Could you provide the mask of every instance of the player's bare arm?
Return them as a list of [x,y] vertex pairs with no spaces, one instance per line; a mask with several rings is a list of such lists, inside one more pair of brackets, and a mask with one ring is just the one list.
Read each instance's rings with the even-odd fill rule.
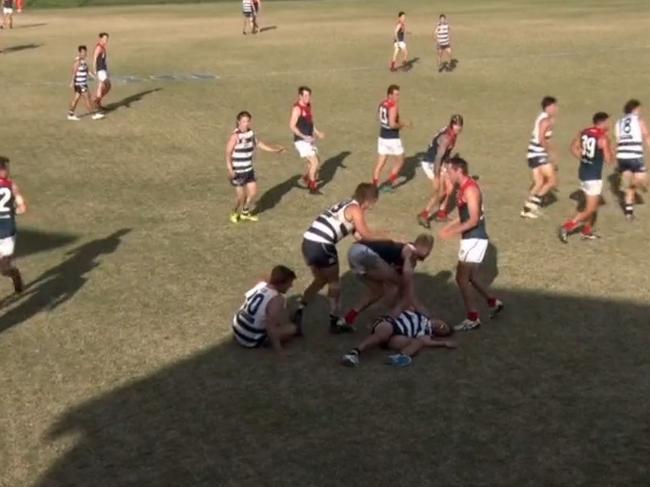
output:
[[27,212],[27,205],[25,200],[18,186],[14,183],[12,187],[12,191],[15,196],[16,214],[21,215]]
[[539,138],[540,144],[546,151],[550,156],[552,151],[552,147],[550,141],[546,136],[547,131],[551,130],[553,125],[551,120],[549,116],[549,118],[542,120],[539,125]]
[[71,89],[74,85],[75,76],[80,63],[79,58],[76,58],[73,64],[72,73],[70,84]]
[[609,165],[613,165],[615,161],[615,154],[609,136],[603,136],[598,140],[598,145],[603,151],[605,162]]
[[284,308],[284,298],[281,296],[276,296],[269,301],[266,310],[266,332],[273,347],[280,355],[284,356],[284,349],[282,345],[279,328],[280,327]]
[[582,159],[581,133],[577,133],[579,134],[573,139],[571,143],[570,150],[571,154],[578,160]]
[[418,338],[423,344],[423,346],[434,348],[444,348],[453,349],[457,348],[457,344],[454,340],[442,339],[434,338],[430,336],[423,336]]
[[93,57],[93,68],[91,73],[94,78],[96,78],[97,74],[97,62],[98,58],[100,55],[102,50],[100,46],[98,45],[97,45],[94,50]]
[[467,221],[463,223],[458,218],[441,230],[438,236],[442,239],[448,239],[461,234],[477,226],[480,220],[480,193],[477,187],[470,187],[465,192],[465,196],[469,213],[469,217]]
[[640,127],[642,135],[643,140],[644,139],[646,144],[649,149],[650,147],[650,132],[647,127],[645,120],[640,119],[639,122]]
[[280,145],[275,145],[267,144],[262,141],[258,141],[257,143],[257,147],[267,152],[278,153],[282,153],[286,151],[285,147],[284,147]]
[[225,154],[226,164],[230,180],[234,178],[234,170],[232,162],[232,156],[235,146],[237,142],[237,134],[232,134],[229,139],[226,146]]
[[355,229],[355,233],[354,235],[357,240],[378,240],[386,238],[386,235],[382,232],[374,230],[370,230],[365,219],[364,213],[358,205],[350,205],[345,211],[345,217],[354,224]]

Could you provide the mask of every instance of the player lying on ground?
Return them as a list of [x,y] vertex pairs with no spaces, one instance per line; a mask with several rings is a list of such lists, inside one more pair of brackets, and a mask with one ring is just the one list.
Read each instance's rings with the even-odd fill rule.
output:
[[23,283],[21,273],[14,263],[14,252],[17,233],[16,220],[16,215],[20,215],[25,213],[27,209],[25,200],[15,182],[10,179],[9,168],[9,160],[5,157],[0,156],[0,273],[4,276],[11,278],[13,282],[15,292],[20,294],[23,290]]
[[236,342],[246,348],[257,348],[270,345],[280,354],[284,355],[284,344],[292,338],[301,335],[300,327],[295,324],[283,322],[285,308],[286,304],[285,295],[292,285],[296,277],[295,272],[281,264],[272,269],[269,280],[260,282],[246,293],[244,302],[233,318],[232,328]]
[[374,321],[371,334],[367,337],[356,347],[342,357],[342,364],[349,366],[358,366],[360,362],[360,355],[370,349],[382,346],[398,353],[388,356],[388,363],[398,367],[404,367],[410,365],[414,356],[421,350],[428,347],[456,348],[455,342],[445,339],[451,335],[451,329],[445,322],[435,319],[430,319],[427,314],[412,310],[405,310],[395,318],[388,316],[383,316]]
[[258,221],[258,217],[251,214],[251,210],[257,191],[257,185],[253,163],[256,147],[268,152],[281,153],[286,149],[279,145],[270,145],[265,143],[257,138],[252,128],[252,115],[247,111],[242,111],[236,117],[236,128],[231,135],[226,145],[226,163],[231,184],[235,187],[236,197],[236,204],[230,216],[231,223],[237,223],[241,220],[250,221]]
[[421,234],[411,243],[404,243],[388,240],[360,241],[352,245],[349,250],[348,259],[350,268],[367,287],[367,291],[360,300],[345,316],[346,325],[353,326],[360,312],[376,303],[383,300],[386,308],[390,309],[395,316],[402,310],[412,308],[424,313],[424,309],[417,300],[414,287],[414,271],[417,263],[425,260],[431,253],[434,243],[433,237],[428,234]]
[[300,86],[298,89],[298,99],[293,105],[290,119],[289,126],[294,138],[294,144],[299,156],[307,162],[307,170],[302,180],[307,184],[310,194],[321,194],[318,188],[318,172],[320,168],[320,160],[318,154],[318,150],[315,144],[315,139],[323,139],[325,134],[321,132],[315,127],[313,117],[311,100],[312,92],[310,88],[306,86]]
[[72,71],[72,76],[70,86],[73,90],[73,97],[71,101],[67,119],[73,121],[80,121],[79,117],[76,116],[75,111],[79,100],[83,98],[87,108],[88,113],[92,115],[92,120],[97,120],[104,117],[103,113],[95,112],[93,105],[93,100],[88,85],[89,69],[86,58],[87,54],[87,49],[85,45],[78,46],[78,54],[74,61]]
[[585,197],[585,207],[572,218],[568,220],[560,227],[559,238],[563,243],[567,243],[569,235],[578,228],[582,226],[582,239],[595,239],[599,237],[593,233],[593,226],[595,222],[602,192],[602,177],[603,163],[613,164],[614,156],[608,134],[609,124],[609,117],[607,113],[599,112],[592,117],[593,125],[581,131],[572,142],[571,149],[572,154],[580,161],[579,172],[580,187]]

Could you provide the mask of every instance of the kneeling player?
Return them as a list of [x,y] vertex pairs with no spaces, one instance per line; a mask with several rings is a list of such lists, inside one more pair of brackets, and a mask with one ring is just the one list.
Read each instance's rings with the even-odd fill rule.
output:
[[300,327],[291,323],[283,323],[283,315],[286,303],[285,294],[291,287],[296,277],[295,273],[290,269],[282,265],[273,268],[269,279],[259,283],[245,294],[245,301],[234,316],[232,326],[235,339],[238,344],[246,348],[257,348],[271,344],[275,350],[282,355],[284,354],[283,344],[293,337],[301,335]]
[[4,157],[0,157],[0,273],[5,276],[11,278],[13,282],[15,292],[20,294],[23,290],[23,283],[20,271],[15,267],[13,259],[14,253],[17,230],[16,223],[16,216],[25,213],[26,209],[26,204],[22,195],[17,185],[9,177],[9,160]]
[[603,162],[612,163],[614,156],[608,134],[608,126],[609,116],[603,112],[597,112],[593,118],[593,126],[582,130],[573,141],[571,147],[572,154],[580,161],[579,176],[581,188],[585,196],[585,208],[577,213],[573,218],[568,220],[560,227],[559,238],[563,243],[567,243],[569,234],[582,225],[582,239],[595,239],[599,237],[592,230],[595,221],[602,191],[602,176]]
[[349,366],[358,366],[360,362],[360,354],[372,348],[382,346],[399,353],[388,356],[388,363],[398,367],[404,367],[410,365],[414,356],[422,349],[426,347],[434,347],[455,348],[456,344],[452,341],[439,339],[450,336],[452,331],[446,323],[440,320],[429,318],[426,314],[411,310],[405,310],[395,318],[388,316],[381,317],[375,321],[371,334],[356,347],[342,357],[342,364]]

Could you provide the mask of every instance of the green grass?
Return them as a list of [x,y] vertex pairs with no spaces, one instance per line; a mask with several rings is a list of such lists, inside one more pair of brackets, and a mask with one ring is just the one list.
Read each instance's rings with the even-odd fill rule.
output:
[[[19,263],[30,286],[25,296],[11,299],[9,280],[0,282],[4,297],[0,333],[0,486],[357,486],[434,485],[449,486],[632,486],[647,485],[649,369],[647,236],[650,226],[647,205],[638,206],[638,221],[627,225],[608,190],[598,223],[603,241],[560,246],[554,230],[574,210],[569,195],[576,187],[576,164],[567,152],[570,140],[598,109],[617,114],[632,95],[649,103],[648,3],[641,1],[510,2],[497,0],[407,4],[410,52],[421,59],[410,72],[392,75],[386,71],[396,4],[387,0],[360,2],[337,1],[269,3],[261,22],[277,29],[243,39],[237,3],[33,11],[15,17],[17,29],[0,34],[1,89],[3,94],[2,153],[12,159],[13,174],[27,196],[31,211],[20,220]],[[409,157],[425,149],[431,134],[455,112],[463,113],[467,124],[458,147],[480,177],[493,245],[485,275],[508,305],[503,318],[459,339],[457,352],[424,352],[409,370],[391,370],[382,365],[383,351],[368,355],[358,370],[344,370],[336,362],[360,337],[328,337],[325,302],[316,303],[308,312],[306,338],[291,347],[288,363],[280,363],[270,351],[243,352],[231,344],[229,322],[246,289],[273,264],[282,262],[297,270],[296,293],[310,282],[299,251],[302,233],[315,215],[370,177],[375,156],[377,103],[394,80],[402,86],[402,114],[415,124],[403,137]],[[299,84],[313,87],[316,122],[328,135],[320,146],[331,181],[316,198],[292,185],[303,167],[292,148],[283,156],[260,154],[257,164],[263,211],[257,224],[232,226],[227,219],[232,197],[223,162],[223,148],[238,110],[252,110],[258,134],[265,140],[291,145],[286,123]],[[116,85],[108,100],[115,108],[103,122],[66,122],[69,71],[78,43],[91,44],[102,29],[111,32],[111,73],[136,76],[149,81]],[[555,94],[562,104],[555,140],[560,156],[560,198],[538,222],[521,221],[517,213],[528,188],[525,146],[542,95]],[[455,323],[464,312],[451,275],[456,262],[457,242],[439,242],[418,276],[418,293],[446,319]],[[382,196],[370,223],[409,238],[419,232],[414,216],[426,201],[427,185],[419,172],[395,195]],[[430,32],[439,8],[450,16],[459,68],[451,76],[435,74]],[[153,81],[150,74],[218,74],[217,81]],[[362,289],[344,266],[344,307],[349,307]]]
[[96,6],[115,6],[136,5],[159,4],[195,4],[206,3],[229,2],[236,2],[239,0],[135,0],[137,1],[129,0],[32,0],[29,4],[29,8],[66,8]]

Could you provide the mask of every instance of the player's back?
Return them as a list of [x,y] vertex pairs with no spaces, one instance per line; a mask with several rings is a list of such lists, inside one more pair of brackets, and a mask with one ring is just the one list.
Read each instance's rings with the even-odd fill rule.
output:
[[616,126],[617,148],[616,158],[620,159],[639,159],[643,158],[643,135],[639,115],[632,113],[626,115],[617,122]]

